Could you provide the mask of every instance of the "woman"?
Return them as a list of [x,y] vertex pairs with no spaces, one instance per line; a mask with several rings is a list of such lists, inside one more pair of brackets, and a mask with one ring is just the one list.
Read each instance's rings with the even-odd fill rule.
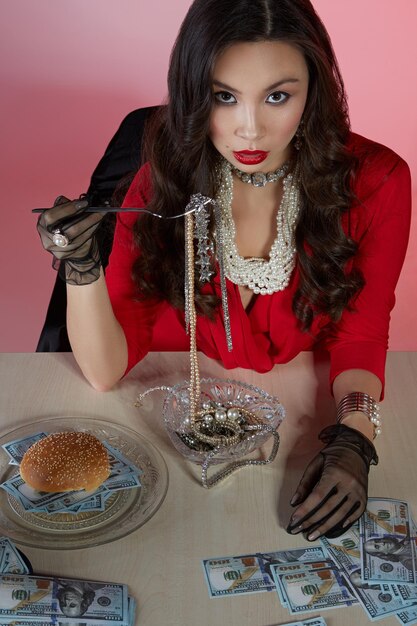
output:
[[[228,368],[239,366],[264,372],[322,341],[331,354],[331,383],[340,422],[319,435],[326,445],[309,465],[290,504],[297,505],[288,529],[292,533],[306,532],[308,540],[339,534],[357,519],[366,508],[368,467],[378,459],[371,441],[375,433],[375,400],[382,395],[389,317],[394,301],[394,291],[406,249],[410,216],[410,183],[407,165],[391,150],[350,133],[343,83],[327,32],[308,0],[195,0],[183,23],[171,57],[168,104],[148,132],[146,165],[139,171],[125,199],[125,207],[146,206],[150,211],[169,217],[183,214],[192,193],[216,198],[222,210],[226,275],[233,348],[230,352],[219,306],[220,294],[217,260],[212,254],[211,264],[215,274],[208,284],[198,283],[196,302],[199,313],[197,329],[198,348]],[[184,329],[184,220],[159,220],[150,216],[120,215],[106,281],[103,276],[94,236],[101,215],[84,213],[85,202],[66,203],[44,212],[38,226],[45,247],[65,263],[62,270],[68,285],[68,331],[74,354],[87,379],[96,389],[108,390],[151,349],[188,349],[189,341]]]

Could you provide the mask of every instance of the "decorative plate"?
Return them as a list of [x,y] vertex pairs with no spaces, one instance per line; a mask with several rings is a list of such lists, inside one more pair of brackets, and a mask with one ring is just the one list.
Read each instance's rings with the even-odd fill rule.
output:
[[[165,497],[168,486],[168,472],[164,459],[157,449],[141,435],[129,428],[114,423],[92,418],[63,418],[57,417],[30,423],[8,432],[0,436],[0,445],[40,432],[53,433],[67,430],[89,432],[102,441],[106,441],[120,452],[143,472],[140,476],[141,486],[137,488],[115,491],[106,503],[105,511],[82,512],[77,514],[57,513],[52,514],[27,512],[13,496],[0,489],[0,535],[6,535],[16,543],[46,549],[77,549],[95,546],[116,540],[129,534],[144,524],[157,512]],[[18,473],[18,466],[9,464],[9,457],[0,446],[0,484]]]

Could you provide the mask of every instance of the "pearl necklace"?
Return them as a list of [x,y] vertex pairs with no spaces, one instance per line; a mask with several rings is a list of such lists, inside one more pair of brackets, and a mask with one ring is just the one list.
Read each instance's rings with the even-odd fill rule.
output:
[[246,259],[240,256],[235,242],[236,236],[236,231],[232,213],[233,187],[232,166],[224,159],[217,170],[220,180],[219,192],[216,198],[222,212],[222,222],[225,275],[235,284],[248,287],[256,294],[269,294],[286,289],[295,265],[295,255],[296,251],[294,234],[295,226],[299,211],[299,181],[298,168],[292,173],[287,174],[283,180],[283,196],[277,214],[277,236],[271,247],[268,261],[262,258],[252,258]]

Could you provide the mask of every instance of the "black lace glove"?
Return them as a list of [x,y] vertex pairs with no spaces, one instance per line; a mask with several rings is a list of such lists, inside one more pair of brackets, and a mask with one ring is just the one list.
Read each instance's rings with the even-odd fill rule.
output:
[[59,270],[60,276],[68,283],[74,285],[82,285],[92,283],[99,278],[101,265],[100,256],[95,233],[103,217],[102,213],[88,213],[84,211],[88,204],[87,200],[79,200],[71,201],[60,195],[56,200],[53,207],[43,212],[39,218],[37,228],[44,248],[54,256],[53,267]]
[[362,514],[366,509],[369,465],[378,463],[378,458],[373,444],[357,430],[340,424],[325,428],[319,435],[320,440],[327,444],[309,464],[291,501],[292,506],[299,505],[292,515],[287,531],[292,534],[304,532],[309,540],[314,540],[319,536],[336,537],[344,533]]

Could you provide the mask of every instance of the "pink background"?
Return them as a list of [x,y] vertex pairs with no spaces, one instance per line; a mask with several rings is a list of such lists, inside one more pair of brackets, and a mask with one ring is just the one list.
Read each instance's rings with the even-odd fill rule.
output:
[[[90,175],[122,118],[134,108],[160,103],[165,94],[168,59],[179,26],[191,0],[87,0],[1,0],[0,19],[3,32],[0,39],[1,77],[1,238],[0,255],[1,297],[0,352],[31,351],[35,349],[55,277],[50,256],[42,250],[35,227],[36,217],[29,212],[32,207],[48,206],[59,193],[74,198],[87,189]],[[346,84],[354,130],[391,147],[407,160],[414,174],[417,166],[417,82],[415,73],[417,4],[414,0],[312,0],[330,32]],[[397,304],[392,317],[390,347],[396,350],[417,350],[416,293],[417,224],[414,219],[407,258],[397,290]]]

